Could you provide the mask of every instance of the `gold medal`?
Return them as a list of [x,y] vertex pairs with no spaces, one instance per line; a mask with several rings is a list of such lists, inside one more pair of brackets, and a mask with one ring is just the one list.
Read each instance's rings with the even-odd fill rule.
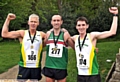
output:
[[79,54],[79,56],[80,58],[82,54]]
[[56,47],[52,50],[56,51],[58,49]]
[[80,53],[79,56],[80,58],[84,58],[84,55]]
[[33,45],[31,45],[31,49],[33,49]]
[[33,49],[35,47],[32,45],[33,43],[36,35],[36,31],[35,33],[32,39],[32,36],[31,38],[30,30],[27,32],[29,32],[29,36],[31,41],[31,44],[30,48]]
[[80,53],[79,56],[80,57],[84,56]]

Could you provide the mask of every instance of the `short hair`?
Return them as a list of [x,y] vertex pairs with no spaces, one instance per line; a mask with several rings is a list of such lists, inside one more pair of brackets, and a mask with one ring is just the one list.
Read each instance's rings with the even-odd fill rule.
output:
[[88,23],[88,22],[87,18],[82,16],[83,17],[78,17],[76,20],[76,25],[78,21],[85,21],[87,25]]
[[31,14],[29,17],[29,21],[32,17],[36,17],[38,20],[39,22],[39,16],[36,14]]
[[52,20],[54,16],[58,16],[62,19],[60,20],[63,20],[61,15],[57,14],[56,14],[52,16],[51,20]]

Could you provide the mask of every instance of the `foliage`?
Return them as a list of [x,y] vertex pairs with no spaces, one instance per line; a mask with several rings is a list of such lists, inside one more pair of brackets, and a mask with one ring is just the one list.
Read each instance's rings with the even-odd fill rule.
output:
[[29,13],[31,9],[30,10],[31,6],[31,2],[34,0],[1,0],[0,2],[5,5],[1,5],[0,8],[0,12],[1,18],[0,19],[1,19],[0,23],[1,21],[0,26],[1,28],[3,24],[3,22],[4,22],[6,18],[8,13],[12,13],[16,14],[16,19],[11,22],[10,28],[13,29],[21,29],[21,25],[22,23],[26,23],[27,22],[26,19],[28,15],[28,13]]
[[41,21],[40,27],[39,25],[38,30],[41,30],[46,31],[51,28],[50,22],[52,14],[53,15],[54,14],[58,14],[58,12],[57,1],[55,0],[42,0],[44,1],[34,0],[37,2],[33,3],[37,5],[34,5],[35,7],[33,11],[33,12],[37,13],[40,17],[41,18],[40,23]]
[[[11,22],[9,28],[11,29],[9,30],[26,29],[25,27],[29,27],[27,25],[28,16],[33,13],[35,13],[39,15],[40,17],[40,25],[38,26],[38,30],[41,30],[45,32],[52,28],[51,24],[50,23],[52,15],[56,14],[60,14],[63,18],[64,23],[63,23],[62,27],[66,29],[70,32],[71,35],[77,34],[77,32],[75,28],[76,18],[78,18],[80,16],[86,16],[89,21],[90,26],[88,30],[88,32],[95,31],[100,31],[109,30],[112,20],[112,15],[109,13],[108,8],[112,6],[116,6],[117,3],[120,3],[116,1],[118,0],[114,0],[112,3],[112,0],[41,0],[43,1],[37,0],[1,0],[0,3],[0,20],[0,29],[1,29],[4,22],[6,18],[8,13],[15,13],[17,17],[16,19]],[[120,29],[119,27],[117,33],[119,33]],[[120,21],[119,22],[120,24]]]
[[[75,23],[76,13],[73,11],[75,11],[73,7],[69,5],[72,5],[69,3],[64,4],[66,5],[62,5],[61,13],[60,13],[63,18],[64,23],[63,23],[62,27],[68,30],[72,36],[74,33],[75,25],[74,21]],[[74,30],[69,30],[72,29]]]
[[[97,14],[95,18],[91,19],[92,22],[90,22],[90,29],[89,30],[90,33],[91,31],[105,31],[105,30],[109,30],[112,22],[112,17],[111,14],[109,12],[108,8],[109,8],[109,5],[107,5],[108,3],[102,3],[103,5],[100,6],[100,8],[98,10]],[[104,6],[103,6],[104,5]]]

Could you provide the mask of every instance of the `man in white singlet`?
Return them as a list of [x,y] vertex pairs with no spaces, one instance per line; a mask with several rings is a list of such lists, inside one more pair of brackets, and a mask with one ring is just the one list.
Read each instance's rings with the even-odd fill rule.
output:
[[75,44],[76,59],[77,61],[78,75],[77,82],[101,82],[101,80],[99,72],[99,67],[97,61],[95,50],[97,41],[97,39],[103,39],[111,36],[116,34],[118,19],[118,8],[116,7],[111,7],[110,9],[109,7],[109,12],[113,14],[113,19],[111,27],[112,28],[108,31],[100,32],[96,32],[86,33],[87,28],[89,27],[88,20],[84,17],[79,17],[76,22],[76,29],[78,30],[79,34],[80,35],[75,35],[71,38],[74,40]]
[[41,31],[38,31],[36,30],[38,25],[39,25],[39,16],[35,14],[31,14],[29,17],[28,23],[29,27],[29,29],[28,30],[24,30],[10,31],[9,33],[8,29],[9,31],[9,25],[10,21],[15,19],[16,18],[15,14],[9,13],[4,23],[2,30],[2,37],[7,38],[13,38],[11,39],[18,38],[19,40],[21,49],[20,52],[19,70],[17,77],[18,80],[29,80],[27,79],[34,80],[40,80],[42,78],[41,75],[41,56],[42,52],[43,42],[42,40],[46,37],[45,33]]

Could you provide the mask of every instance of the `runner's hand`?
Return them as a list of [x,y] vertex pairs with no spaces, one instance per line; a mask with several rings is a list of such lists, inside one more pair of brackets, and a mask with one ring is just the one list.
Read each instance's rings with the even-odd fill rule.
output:
[[14,20],[16,17],[16,15],[12,13],[9,13],[7,17],[9,20]]
[[110,7],[109,10],[109,12],[116,15],[117,13],[118,15],[118,8],[116,7]]

